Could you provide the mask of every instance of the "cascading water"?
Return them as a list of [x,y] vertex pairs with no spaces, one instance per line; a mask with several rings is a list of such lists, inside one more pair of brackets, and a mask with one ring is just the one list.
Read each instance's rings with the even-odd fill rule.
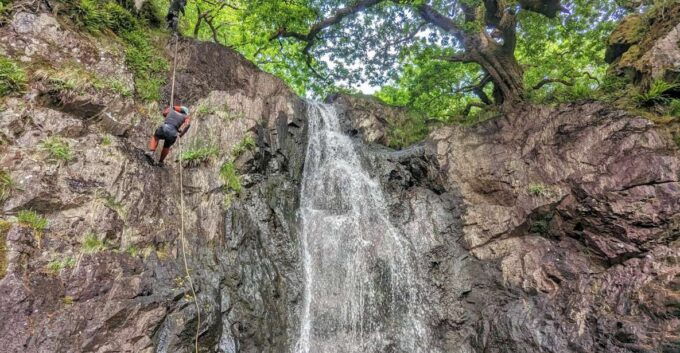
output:
[[423,313],[412,248],[408,239],[401,235],[390,221],[386,204],[379,182],[371,177],[363,167],[352,140],[342,133],[334,106],[310,103],[308,107],[309,140],[301,196],[301,209],[303,260],[305,275],[304,299],[301,312],[300,334],[295,349],[295,353],[366,353],[389,352],[400,353],[433,352],[429,342],[429,334],[422,319]]

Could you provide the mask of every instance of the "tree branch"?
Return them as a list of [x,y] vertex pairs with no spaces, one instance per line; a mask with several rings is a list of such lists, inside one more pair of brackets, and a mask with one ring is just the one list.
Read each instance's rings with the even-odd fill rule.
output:
[[288,31],[284,28],[279,29],[277,32],[270,37],[270,41],[279,38],[294,38],[302,41],[313,42],[319,32],[326,28],[339,23],[345,18],[351,15],[362,11],[376,5],[386,0],[359,0],[353,4],[337,11],[335,14],[312,25],[307,33],[293,32]]
[[537,90],[541,88],[547,84],[558,83],[560,83],[567,86],[573,86],[575,82],[571,81],[567,81],[562,79],[548,78],[544,79],[537,84],[532,87],[533,90]]
[[438,27],[446,32],[450,33],[460,41],[463,42],[465,38],[464,30],[459,26],[451,19],[441,14],[436,10],[429,5],[425,4],[417,6],[418,13],[424,20]]

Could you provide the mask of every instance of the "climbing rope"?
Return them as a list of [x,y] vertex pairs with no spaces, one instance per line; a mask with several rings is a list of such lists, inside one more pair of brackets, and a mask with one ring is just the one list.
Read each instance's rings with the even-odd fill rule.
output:
[[[182,245],[183,260],[185,272],[189,282],[197,312],[197,322],[195,338],[195,353],[199,353],[198,342],[201,322],[200,309],[193,281],[189,269],[186,253],[186,244],[185,231],[184,214],[185,212],[183,186],[183,169],[181,160],[182,150],[182,136],[178,140],[179,148],[179,155],[180,157],[178,165],[179,172],[180,194],[180,225],[181,223],[180,234]],[[174,109],[174,99],[175,83],[177,60],[178,54],[177,50],[178,46],[178,36],[175,32],[174,37],[175,44],[173,54],[173,65],[171,89],[170,102],[170,109]]]

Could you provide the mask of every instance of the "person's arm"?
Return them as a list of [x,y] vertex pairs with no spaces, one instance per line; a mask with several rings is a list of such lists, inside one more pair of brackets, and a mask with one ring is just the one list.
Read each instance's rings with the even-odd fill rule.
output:
[[164,117],[168,117],[166,116],[168,115],[170,111],[170,107],[169,106],[167,107],[163,110],[162,114]]
[[180,137],[183,137],[189,129],[191,125],[190,124],[191,120],[190,117],[187,116],[184,121],[181,127],[180,128]]

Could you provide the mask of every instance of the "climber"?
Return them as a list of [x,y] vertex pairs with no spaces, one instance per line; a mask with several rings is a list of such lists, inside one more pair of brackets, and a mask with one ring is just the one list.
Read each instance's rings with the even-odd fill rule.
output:
[[168,107],[162,112],[165,119],[164,124],[157,128],[148,145],[149,151],[145,154],[153,163],[153,156],[158,145],[159,140],[164,140],[164,143],[159,160],[158,165],[163,166],[164,159],[166,158],[170,151],[170,147],[174,144],[179,134],[180,138],[184,136],[190,127],[189,109],[184,106],[174,106],[174,110]]
[[179,12],[185,15],[185,10],[186,0],[173,0],[169,8],[166,16],[166,20],[170,29],[176,33],[178,32]]

